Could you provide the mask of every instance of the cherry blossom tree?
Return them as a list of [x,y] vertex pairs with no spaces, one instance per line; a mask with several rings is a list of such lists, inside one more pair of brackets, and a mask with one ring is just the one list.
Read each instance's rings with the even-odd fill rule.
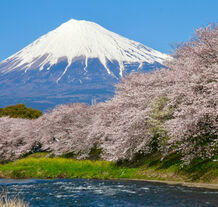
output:
[[218,25],[210,25],[206,27],[198,29],[194,37],[190,41],[179,46],[175,52],[175,58],[168,65],[169,71],[174,74],[174,83],[171,88],[168,96],[170,100],[170,104],[176,106],[174,114],[174,118],[168,121],[167,126],[169,130],[171,139],[168,141],[171,145],[180,143],[178,150],[182,152],[184,156],[184,159],[188,164],[194,157],[209,158],[217,153],[217,136],[218,128],[217,124],[218,118],[217,109],[218,91],[218,87],[217,83],[218,79]]
[[34,125],[32,120],[22,119],[17,119],[13,118],[3,117],[4,118],[0,118],[0,161],[4,161],[13,160],[21,157],[28,153],[34,152],[35,147],[37,147],[37,140],[33,139],[32,134],[32,133],[34,129]]
[[89,158],[90,153],[94,147],[101,149],[101,159],[117,161],[118,160],[132,160],[137,153],[148,154],[156,152],[160,153],[164,156],[170,153],[180,153],[185,164],[187,164],[195,158],[211,158],[218,153],[218,113],[218,106],[217,102],[218,98],[218,26],[215,24],[196,30],[195,36],[188,42],[182,44],[177,47],[172,59],[167,62],[167,69],[159,69],[149,73],[133,73],[122,79],[120,83],[116,85],[116,92],[113,98],[104,103],[99,103],[95,105],[91,106],[79,103],[59,106],[35,120],[17,119],[11,119],[7,117],[0,118],[0,161],[11,160],[24,156],[27,153],[32,153],[38,151],[47,151],[56,156],[70,154],[79,159]]

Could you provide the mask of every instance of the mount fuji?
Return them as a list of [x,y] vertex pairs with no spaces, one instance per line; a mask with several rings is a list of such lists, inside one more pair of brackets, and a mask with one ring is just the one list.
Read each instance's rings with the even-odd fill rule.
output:
[[111,97],[114,92],[114,84],[127,74],[134,71],[148,71],[159,67],[163,67],[165,61],[169,59],[169,56],[141,44],[135,41],[130,40],[106,29],[95,23],[82,20],[78,21],[72,19],[50,32],[42,36],[26,47],[3,61],[0,64],[0,107],[12,104],[20,103],[24,103],[29,106],[45,110],[53,107],[58,104],[74,102],[83,102],[90,103],[93,101],[103,101]]

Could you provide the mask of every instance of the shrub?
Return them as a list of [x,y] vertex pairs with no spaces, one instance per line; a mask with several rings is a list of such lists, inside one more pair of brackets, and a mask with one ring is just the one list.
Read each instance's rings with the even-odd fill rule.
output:
[[94,144],[89,153],[89,155],[88,159],[91,160],[99,160],[101,157],[102,152],[103,154],[103,150],[96,145],[98,144]]
[[42,114],[42,112],[41,111],[36,109],[28,108],[23,104],[16,104],[18,105],[14,105],[8,106],[4,108],[0,108],[0,117],[9,116],[7,117],[14,118],[20,118],[31,119],[35,119],[41,116]]

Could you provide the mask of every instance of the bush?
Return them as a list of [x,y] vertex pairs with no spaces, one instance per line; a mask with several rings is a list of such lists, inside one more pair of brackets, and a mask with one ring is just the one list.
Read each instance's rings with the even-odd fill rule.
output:
[[36,109],[28,108],[23,104],[19,104],[15,105],[11,105],[4,108],[0,108],[0,117],[9,116],[7,117],[14,118],[20,118],[31,119],[35,119],[41,116],[42,114],[42,112],[41,111]]

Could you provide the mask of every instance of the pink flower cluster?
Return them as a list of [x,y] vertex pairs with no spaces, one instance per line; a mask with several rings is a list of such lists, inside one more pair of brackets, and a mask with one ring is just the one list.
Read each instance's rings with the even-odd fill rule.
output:
[[[83,104],[60,105],[50,112],[35,120],[13,119],[5,117],[0,119],[0,161],[17,159],[28,153],[39,151],[47,151],[54,155],[60,155],[72,153],[79,159],[87,159],[92,148],[96,146],[102,150],[101,157],[106,160],[113,160],[132,159],[136,153],[141,153],[145,154],[153,152],[154,148],[153,143],[157,142],[157,149],[165,155],[172,152],[176,152],[181,153],[185,163],[189,163],[193,159],[197,157],[203,158],[212,158],[218,151],[218,103],[218,25],[210,25],[206,27],[198,29],[194,37],[189,42],[179,45],[176,50],[172,60],[167,63],[168,69],[157,70],[150,73],[133,73],[123,79],[116,87],[116,94],[111,100],[91,106]],[[154,104],[164,97],[166,98],[163,106],[156,105]]]

